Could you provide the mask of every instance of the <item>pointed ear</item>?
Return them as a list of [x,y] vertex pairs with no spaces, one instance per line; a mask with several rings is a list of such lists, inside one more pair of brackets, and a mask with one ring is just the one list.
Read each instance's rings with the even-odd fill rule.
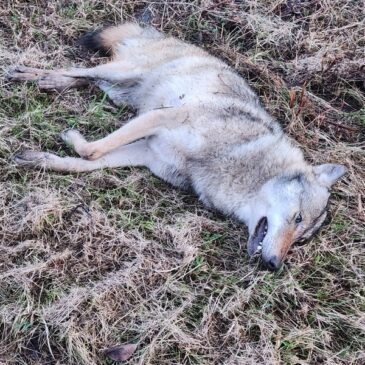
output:
[[344,165],[336,164],[323,164],[321,165],[317,165],[313,167],[313,171],[316,176],[319,183],[329,188],[341,177],[348,171]]

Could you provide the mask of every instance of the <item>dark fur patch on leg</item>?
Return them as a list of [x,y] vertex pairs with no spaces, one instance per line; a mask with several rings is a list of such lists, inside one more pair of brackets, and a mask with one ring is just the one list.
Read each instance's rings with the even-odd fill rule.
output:
[[101,34],[104,29],[99,29],[97,30],[88,32],[81,37],[78,42],[78,45],[80,45],[93,52],[99,52],[100,56],[107,57],[111,56],[111,50],[104,45],[102,39]]

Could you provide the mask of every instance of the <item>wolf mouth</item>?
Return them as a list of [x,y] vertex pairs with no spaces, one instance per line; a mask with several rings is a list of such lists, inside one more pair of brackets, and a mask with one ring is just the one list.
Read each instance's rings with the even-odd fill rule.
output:
[[250,239],[250,252],[253,254],[261,252],[262,248],[262,244],[265,237],[267,233],[268,227],[268,222],[267,217],[262,217],[258,222],[256,226],[253,234]]

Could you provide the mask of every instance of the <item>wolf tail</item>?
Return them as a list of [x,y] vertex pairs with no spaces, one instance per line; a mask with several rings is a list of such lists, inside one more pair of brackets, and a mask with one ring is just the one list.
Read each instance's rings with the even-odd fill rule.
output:
[[94,52],[99,52],[103,56],[114,56],[118,53],[120,44],[121,46],[125,40],[132,38],[155,38],[153,39],[164,37],[161,33],[152,28],[143,28],[136,23],[127,23],[117,26],[112,26],[86,33],[80,40],[79,44]]

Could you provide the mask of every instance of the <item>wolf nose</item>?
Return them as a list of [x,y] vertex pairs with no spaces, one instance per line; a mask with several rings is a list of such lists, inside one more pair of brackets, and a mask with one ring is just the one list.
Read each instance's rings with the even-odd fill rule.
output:
[[272,256],[269,260],[265,262],[266,265],[269,270],[274,271],[278,270],[279,269],[281,265],[281,261],[279,257],[277,256]]

